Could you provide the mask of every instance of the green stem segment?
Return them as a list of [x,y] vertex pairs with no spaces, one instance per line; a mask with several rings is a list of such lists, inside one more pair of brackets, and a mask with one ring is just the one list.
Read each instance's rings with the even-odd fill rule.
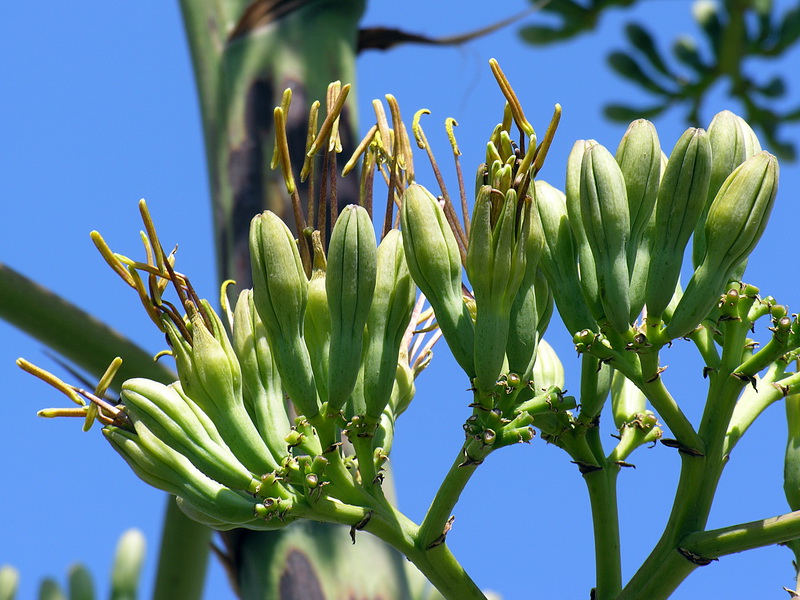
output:
[[696,452],[697,448],[681,448],[682,468],[673,508],[663,535],[649,557],[623,590],[618,599],[646,598],[653,600],[667,598],[694,569],[708,563],[709,556],[687,550],[684,539],[693,534],[703,535],[719,480],[728,457],[724,452],[727,431],[737,399],[744,383],[733,375],[740,363],[749,323],[741,320],[725,321],[725,341],[720,368],[712,375],[706,406],[698,434],[703,445],[702,452]]
[[153,596],[153,600],[172,600],[177,599],[186,600],[202,598],[212,533],[210,529],[190,519],[180,510],[173,496],[168,496],[161,542],[157,575]]
[[593,598],[597,600],[611,600],[617,597],[622,588],[619,523],[617,504],[616,480],[620,469],[619,465],[608,465],[604,468],[582,474],[588,489],[591,507],[595,542],[596,575],[597,581]]
[[421,524],[417,538],[419,547],[426,549],[444,537],[446,525],[460,496],[476,469],[491,450],[489,446],[481,448],[476,444],[466,443],[462,449],[440,486]]

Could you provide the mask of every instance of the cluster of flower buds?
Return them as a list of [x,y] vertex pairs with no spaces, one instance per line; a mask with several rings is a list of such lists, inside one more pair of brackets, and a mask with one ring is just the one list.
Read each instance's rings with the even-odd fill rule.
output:
[[[112,252],[97,232],[92,237],[108,263],[139,295],[151,319],[165,333],[180,379],[168,385],[141,378],[123,382],[117,404],[103,397],[120,362],[116,361],[93,394],[69,385],[25,362],[22,366],[57,387],[81,406],[77,409],[44,411],[45,416],[74,415],[101,420],[105,437],[143,481],[177,496],[180,507],[192,518],[221,530],[236,527],[267,529],[280,527],[301,516],[355,525],[374,507],[364,489],[380,487],[381,473],[391,447],[395,421],[414,397],[414,378],[428,365],[438,333],[430,334],[432,318],[417,295],[406,259],[402,234],[389,226],[378,245],[370,213],[362,196],[361,203],[333,211],[327,249],[323,206],[311,223],[295,223],[302,234],[298,241],[285,223],[268,210],[251,222],[250,243],[253,289],[241,291],[232,311],[228,306],[225,284],[221,300],[227,323],[194,290],[186,277],[174,270],[175,256],[165,255],[144,201],[139,205],[145,225],[146,262],[138,262]],[[384,168],[396,137],[391,130],[376,131],[363,147],[365,168]],[[322,147],[327,165],[338,144],[320,142],[319,136],[330,136],[346,87],[331,99],[328,118],[308,141],[310,154]],[[288,154],[279,134],[276,163],[285,168],[288,191],[296,197]],[[162,298],[171,286],[177,292],[177,304]],[[286,106],[276,108],[276,125],[280,129]]]
[[[659,438],[662,432],[643,395],[658,384],[657,354],[648,349],[689,333],[713,311],[749,311],[756,293],[739,286],[720,299],[763,233],[777,190],[776,158],[762,151],[746,122],[728,112],[718,114],[708,132],[691,128],[681,136],[667,160],[653,125],[642,119],[631,124],[614,155],[593,140],[577,141],[569,157],[565,193],[535,178],[546,158],[560,115],[560,106],[540,142],[497,63],[491,67],[506,99],[503,121],[492,132],[476,179],[474,208],[469,216],[452,120],[445,122],[459,177],[462,217],[458,217],[419,121],[425,110],[417,112],[411,129],[418,146],[426,151],[442,192],[438,198],[416,182],[410,141],[395,98],[387,96],[392,127],[381,102],[374,103],[377,120],[344,168],[346,174],[361,160],[360,200],[338,211],[333,182],[302,209],[284,131],[290,93],[275,111],[277,138],[273,167],[281,167],[295,213],[295,231],[269,210],[252,218],[249,241],[254,289],[241,291],[232,311],[222,293],[227,324],[174,267],[174,254],[164,253],[144,203],[146,263],[113,254],[98,233],[92,236],[109,265],[138,293],[151,319],[166,335],[180,378],[169,386],[138,378],[123,383],[118,404],[104,400],[115,365],[91,394],[23,364],[81,405],[78,409],[47,412],[48,416],[72,414],[103,421],[105,437],[144,481],[178,496],[180,507],[193,518],[216,528],[272,529],[302,517],[364,527],[370,518],[393,521],[379,486],[394,437],[395,421],[415,395],[415,377],[429,364],[432,344],[442,335],[469,379],[474,396],[460,466],[476,466],[495,448],[532,439],[532,425],[569,452],[584,474],[621,464],[636,447]],[[302,179],[314,176],[315,156],[321,153],[326,175],[334,171],[339,148],[337,120],[349,87],[330,86],[327,116],[317,130],[318,103],[312,106]],[[552,347],[542,339],[555,305],[584,355],[580,414],[572,415],[576,399],[563,396],[564,370]],[[604,462],[585,442],[609,397],[621,443]],[[372,219],[372,189],[378,173],[389,190],[382,233],[376,237]],[[685,249],[693,234],[695,271],[683,294],[677,293]],[[777,320],[778,351],[785,353],[798,322]],[[676,436],[693,433],[656,407]],[[162,299],[170,285],[177,292],[178,304]],[[647,329],[631,329],[644,309]],[[427,517],[419,533],[429,543]]]
[[[564,321],[570,331],[608,327],[621,334],[630,330],[644,308],[648,324],[666,340],[687,335],[715,309],[728,282],[740,280],[746,259],[762,235],[776,195],[779,169],[775,157],[761,150],[753,131],[741,118],[725,110],[714,118],[708,131],[692,128],[683,133],[668,158],[663,154],[655,128],[645,119],[632,122],[613,155],[594,140],[581,140],[575,143],[567,165],[566,196],[542,182],[537,182],[537,206],[545,236],[545,250],[541,263]],[[685,252],[692,235],[695,272],[681,296],[679,279]]]
[[[318,211],[302,210],[284,132],[291,94],[275,109],[276,143],[272,168],[281,167],[295,213],[295,232],[270,210],[252,218],[249,239],[253,289],[241,291],[231,311],[223,285],[224,322],[208,302],[199,298],[186,277],[174,270],[175,254],[165,255],[144,202],[140,206],[147,234],[143,234],[147,260],[141,263],[112,252],[98,233],[92,237],[109,265],[138,293],[151,319],[166,335],[180,380],[168,385],[140,378],[124,382],[118,404],[102,399],[111,378],[89,395],[61,382],[56,385],[82,406],[69,413],[103,421],[105,437],[143,480],[178,497],[181,508],[193,518],[221,530],[237,526],[270,530],[302,516],[338,522],[374,511],[385,462],[393,442],[395,419],[406,409],[415,392],[414,379],[429,364],[432,345],[442,334],[473,385],[475,413],[468,423],[464,453],[474,465],[495,448],[532,438],[532,422],[575,406],[574,400],[561,397],[562,378],[552,373],[559,360],[545,343],[545,360],[536,362],[541,337],[552,315],[552,294],[539,264],[546,245],[541,221],[534,208],[537,189],[534,178],[545,158],[558,121],[559,110],[540,144],[498,65],[492,67],[507,100],[503,122],[493,131],[477,179],[475,205],[470,219],[451,119],[446,124],[459,174],[464,226],[458,219],[419,121],[425,110],[417,112],[411,129],[418,145],[427,152],[443,193],[438,199],[415,181],[411,144],[396,101],[387,95],[392,127],[381,103],[374,103],[377,120],[343,170],[347,172],[363,159],[359,203],[338,210],[333,182],[307,205]],[[330,86],[327,117],[317,130],[317,104],[312,107],[302,179],[313,175],[317,153],[328,175],[338,150],[336,122],[348,87]],[[390,190],[379,244],[372,223],[372,179],[380,173]],[[162,298],[171,286],[179,298],[176,304]],[[513,140],[512,125],[520,131],[519,144]],[[465,268],[472,290],[462,283]],[[401,208],[396,222],[392,216],[395,204]]]
[[[545,157],[560,116],[560,106],[544,139],[538,146],[535,134],[510,86],[496,63],[492,63],[493,70],[507,101],[503,122],[496,126],[487,144],[485,162],[478,168],[472,217],[464,216],[466,234],[447,210],[447,197],[442,204],[420,185],[410,186],[403,198],[401,221],[409,265],[413,276],[433,307],[439,327],[458,362],[473,383],[477,402],[486,409],[494,408],[499,379],[507,374],[531,382],[538,342],[550,318],[552,297],[538,266],[545,244],[542,226],[534,210],[537,188],[533,180]],[[462,263],[472,289],[465,293],[462,289]],[[514,124],[519,131],[520,143],[515,142]]]

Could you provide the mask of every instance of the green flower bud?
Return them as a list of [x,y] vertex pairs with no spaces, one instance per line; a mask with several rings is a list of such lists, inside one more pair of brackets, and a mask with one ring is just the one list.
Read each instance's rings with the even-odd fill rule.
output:
[[545,339],[540,339],[538,347],[536,360],[533,370],[533,379],[537,390],[546,390],[553,386],[563,390],[565,379],[563,365],[555,351],[552,347]]
[[546,281],[538,266],[539,260],[545,244],[539,218],[531,218],[531,230],[526,244],[525,273],[511,308],[506,353],[509,371],[520,374],[524,379],[531,379],[538,341],[547,325],[547,309],[552,315],[552,296]]
[[377,251],[377,277],[374,297],[367,322],[364,358],[364,390],[366,405],[366,415],[379,419],[390,401],[398,366],[398,358],[403,338],[410,321],[416,298],[416,289],[406,263],[401,232],[391,229],[383,239]]
[[326,261],[320,236],[314,231],[313,241],[314,245],[314,265],[308,288],[308,295],[304,321],[304,337],[309,353],[318,393],[322,402],[328,402],[328,374],[331,328],[331,321],[326,288]]
[[493,390],[502,369],[508,337],[510,311],[525,273],[526,247],[530,232],[530,201],[524,202],[518,217],[517,191],[510,189],[506,193],[496,220],[492,219],[492,195],[501,193],[488,186],[483,186],[476,200],[472,223],[466,263],[467,274],[473,286],[477,312],[476,316],[474,354],[476,371],[475,386],[481,393],[488,393]]
[[729,175],[742,163],[755,154],[761,151],[761,147],[756,135],[744,119],[727,110],[715,115],[709,127],[708,132],[713,160],[712,164],[709,188],[705,206],[694,232],[692,257],[695,268],[700,265],[705,251],[705,221],[711,204],[722,185]]
[[2,565],[0,568],[0,598],[3,600],[15,600],[19,581],[19,572],[13,567],[9,565]]
[[538,321],[536,329],[540,340],[548,327],[554,311],[554,299],[552,291],[541,269],[537,269],[535,278],[536,302]]
[[398,362],[395,374],[395,381],[392,390],[391,400],[389,405],[394,419],[401,415],[407,409],[414,397],[416,391],[414,373],[408,364],[402,357]]
[[578,140],[574,144],[567,161],[567,170],[565,190],[567,212],[571,228],[574,236],[576,248],[578,254],[579,274],[584,299],[595,321],[601,319],[604,313],[599,299],[600,295],[598,286],[594,256],[588,243],[581,215],[581,201],[580,197],[581,175],[581,165],[586,149],[597,144],[596,140]]
[[789,505],[792,511],[800,510],[800,394],[790,394],[785,398],[786,412],[788,427],[788,440],[785,454],[784,473],[784,491]]
[[621,429],[627,424],[635,420],[638,415],[645,412],[646,408],[646,398],[639,388],[619,371],[614,371],[611,387],[611,403],[614,422],[617,429]]
[[268,342],[266,329],[255,308],[251,290],[243,290],[238,299],[234,310],[233,344],[242,372],[243,394],[247,410],[251,414],[264,442],[275,457],[282,457],[286,452],[285,446],[281,441],[290,427],[281,380]]
[[554,296],[555,303],[568,331],[575,332],[588,328],[597,330],[597,326],[584,301],[578,274],[574,240],[566,209],[566,200],[563,194],[551,185],[538,179],[535,183],[536,206],[545,242],[539,265],[546,278]]
[[328,412],[335,412],[341,409],[353,390],[361,363],[363,336],[375,288],[376,276],[376,241],[372,222],[365,208],[350,204],[341,213],[332,232],[328,254],[326,289],[331,320],[331,336],[328,371]]
[[203,317],[197,312],[191,315],[191,323],[193,372],[205,393],[200,397],[208,397],[220,412],[224,412],[232,405],[243,406],[242,394],[241,369],[228,337],[217,314],[206,304],[206,314],[214,332],[207,330]]
[[639,119],[630,124],[617,149],[615,157],[623,174],[626,187],[630,219],[630,232],[628,242],[628,265],[629,273],[633,271],[642,238],[650,220],[656,203],[661,174],[661,148],[656,130],[652,123],[644,119]]
[[779,171],[777,159],[767,152],[760,152],[743,163],[726,179],[709,209],[705,226],[706,250],[702,260],[692,277],[667,327],[666,333],[672,338],[686,335],[705,318],[717,302],[736,267],[749,256],[763,233],[770,215],[777,192]]
[[113,565],[111,571],[111,589],[122,598],[138,598],[138,592],[140,576],[145,557],[146,544],[144,535],[137,529],[128,529],[120,537],[116,547]]
[[191,316],[191,344],[183,338],[175,325],[164,316],[163,322],[172,346],[172,351],[177,363],[182,389],[213,422],[219,430],[221,437],[247,468],[257,473],[275,468],[276,463],[253,423],[244,405],[241,387],[241,372],[237,359],[230,360],[227,348],[234,353],[217,315],[207,306],[207,316],[220,337],[215,337],[207,328],[202,316],[196,312]]
[[474,330],[472,319],[463,301],[461,275],[461,263],[459,249],[453,233],[441,207],[434,197],[423,186],[411,184],[404,193],[401,214],[403,245],[409,270],[414,280],[433,308],[437,322],[456,360],[471,379],[475,376],[473,356]]
[[184,498],[211,516],[227,523],[243,524],[253,520],[256,515],[253,499],[225,487],[203,474],[186,458],[165,444],[152,434],[134,434],[118,428],[109,426],[102,430],[107,439],[140,478],[150,485],[167,492]]
[[634,266],[630,276],[629,292],[630,304],[630,311],[629,318],[631,322],[635,321],[642,312],[645,303],[647,280],[649,266],[652,247],[652,243],[655,227],[655,210],[650,214],[650,219],[642,234],[641,238],[636,249],[636,256],[634,260]]
[[309,354],[303,339],[303,326],[308,284],[296,244],[289,229],[278,216],[268,210],[252,219],[250,233],[250,245],[254,304],[267,332],[268,340],[284,387],[299,412],[311,420],[319,414],[319,406]]
[[612,378],[615,372],[609,365],[599,361],[596,357],[589,354],[583,354],[581,362],[581,385],[580,390],[581,416],[590,422],[601,413],[608,397],[612,382]]
[[629,328],[630,301],[629,296],[629,278],[627,258],[627,243],[630,230],[629,212],[625,180],[619,166],[613,156],[600,144],[586,149],[581,166],[581,215],[588,242],[594,256],[600,299],[606,317],[616,331],[623,332]]
[[691,128],[684,133],[676,144],[670,157],[660,185],[656,207],[656,217],[646,289],[646,301],[648,316],[659,319],[673,297],[679,279],[685,248],[703,209],[708,190],[711,168],[711,148],[707,133],[701,129]]
[[[137,433],[147,429],[172,448],[188,458],[199,469],[229,488],[254,492],[259,480],[244,466],[224,443],[219,443],[210,437],[194,413],[173,388],[145,379],[131,379],[124,383],[121,390],[121,400],[124,405]],[[278,467],[277,461],[266,461],[271,464],[263,465],[274,469]]]

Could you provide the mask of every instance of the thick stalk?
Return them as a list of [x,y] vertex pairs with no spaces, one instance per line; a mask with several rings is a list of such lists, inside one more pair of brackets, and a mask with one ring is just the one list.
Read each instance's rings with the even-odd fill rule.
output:
[[724,454],[725,435],[743,382],[733,376],[741,361],[742,351],[749,325],[740,321],[725,321],[725,343],[720,368],[712,377],[704,413],[698,433],[704,448],[702,455],[682,451],[682,468],[673,508],[663,535],[648,558],[620,595],[619,599],[646,598],[653,600],[667,598],[696,567],[707,563],[708,557],[680,552],[681,540],[690,534],[702,532],[707,522],[717,487],[727,458]]
[[619,519],[618,515],[616,482],[620,467],[616,465],[609,465],[602,469],[588,472],[583,475],[589,494],[593,524],[595,548],[596,574],[596,585],[594,597],[597,600],[614,600],[622,589],[620,548]]
[[202,597],[204,585],[208,554],[210,547],[212,530],[193,521],[181,512],[173,496],[168,496],[167,501],[159,557],[153,600],[198,599]]
[[[240,288],[251,286],[248,235],[250,219],[267,208],[293,223],[291,205],[280,171],[270,171],[274,135],[273,108],[280,104],[284,88],[291,87],[294,93],[286,124],[288,144],[295,173],[302,167],[306,139],[308,111],[312,101],[321,100],[324,117],[326,87],[331,82],[355,83],[354,61],[359,20],[366,0],[301,0],[297,2],[246,2],[242,0],[216,0],[209,2],[180,0],[193,61],[201,108],[212,199],[219,280],[234,279]],[[400,557],[367,535],[353,551],[346,530],[322,524],[310,523],[268,533],[236,531],[225,534],[232,575],[244,599],[343,597],[345,589],[358,590],[358,596],[407,597],[404,566]],[[339,118],[344,156],[349,156],[354,147],[355,131],[354,93]],[[342,205],[357,201],[358,178],[352,176],[336,183],[338,202]],[[299,188],[300,196],[305,204],[306,187]]]
[[487,447],[481,450],[474,448],[468,442],[459,453],[441,484],[420,526],[417,538],[419,547],[424,550],[442,539],[445,534],[446,524],[461,494],[478,466],[491,450]]

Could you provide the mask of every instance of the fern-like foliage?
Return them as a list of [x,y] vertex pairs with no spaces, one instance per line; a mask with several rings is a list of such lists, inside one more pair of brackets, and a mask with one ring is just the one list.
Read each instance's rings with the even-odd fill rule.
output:
[[[783,75],[762,77],[764,61],[782,58],[800,40],[800,3],[786,10],[779,10],[771,0],[696,0],[691,12],[699,31],[696,35],[683,35],[673,42],[670,54],[662,52],[653,33],[639,23],[628,23],[625,29],[628,48],[610,53],[607,59],[612,70],[656,99],[652,104],[641,106],[613,102],[604,108],[605,115],[613,121],[628,122],[635,118],[654,118],[669,108],[677,106],[683,108],[688,123],[702,122],[700,111],[710,91],[721,84],[726,86],[727,94],[741,103],[743,116],[753,127],[759,130],[770,149],[785,159],[795,160],[797,152],[795,145],[781,137],[781,126],[800,120],[800,105],[785,109],[788,86]],[[594,29],[603,11],[609,8],[634,5],[635,0],[552,0],[541,12],[560,16],[560,27],[533,25],[520,29],[521,38],[533,44],[541,45],[564,40]]]

